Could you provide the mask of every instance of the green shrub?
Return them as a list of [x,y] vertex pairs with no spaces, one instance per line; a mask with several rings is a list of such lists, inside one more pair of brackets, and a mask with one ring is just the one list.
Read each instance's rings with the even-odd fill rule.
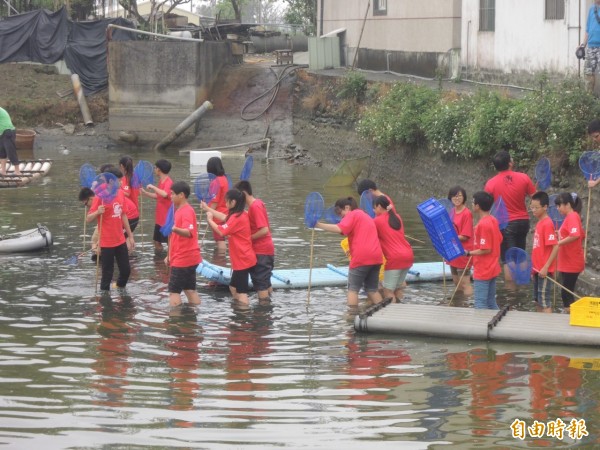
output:
[[342,78],[339,90],[336,96],[342,99],[353,99],[357,101],[362,101],[363,98],[367,89],[367,81],[364,75],[355,71],[351,71]]
[[369,107],[365,112],[357,127],[357,131],[361,136],[373,140],[377,145],[388,147],[398,144],[418,145],[425,142],[425,132],[423,128],[424,116],[429,111],[438,103],[439,93],[429,88],[407,83],[396,83],[388,94],[376,105]]

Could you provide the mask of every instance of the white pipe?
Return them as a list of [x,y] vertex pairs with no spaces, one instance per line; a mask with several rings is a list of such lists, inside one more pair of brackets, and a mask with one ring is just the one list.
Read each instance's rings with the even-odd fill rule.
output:
[[188,38],[173,36],[157,33],[148,32],[121,26],[113,24],[109,24],[106,28],[114,28],[119,29],[137,34],[160,37],[167,39],[198,42],[203,42],[204,40],[202,39]]
[[206,100],[203,104],[185,119],[172,131],[155,146],[153,150],[162,150],[165,148],[182,134],[193,124],[197,121],[209,110],[213,108],[212,102]]
[[73,87],[73,90],[81,110],[85,126],[93,126],[94,124],[86,101],[83,92],[78,74],[72,74],[71,78]]

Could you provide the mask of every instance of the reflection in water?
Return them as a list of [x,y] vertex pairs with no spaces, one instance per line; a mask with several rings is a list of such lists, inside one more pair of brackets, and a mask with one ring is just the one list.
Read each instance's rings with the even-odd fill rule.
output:
[[[153,212],[147,202],[144,212],[145,247],[138,238],[128,290],[132,296],[97,302],[93,297],[95,265],[84,257],[74,267],[62,264],[65,258],[81,250],[81,209],[75,197],[79,187],[78,169],[85,161],[95,164],[118,160],[120,154],[109,149],[80,153],[74,148],[67,159],[50,149],[43,156],[56,158],[56,172],[45,179],[45,184],[0,191],[0,233],[31,228],[32,222],[44,221],[54,234],[55,246],[48,252],[0,257],[0,441],[8,448],[237,448],[241,446],[326,449],[405,448],[505,448],[533,446],[565,447],[573,443],[550,438],[517,442],[511,437],[510,424],[517,416],[526,421],[585,418],[590,436],[582,440],[582,449],[600,445],[600,364],[594,360],[596,350],[490,344],[396,336],[356,335],[351,328],[355,313],[365,308],[345,309],[345,288],[316,288],[312,292],[310,305],[306,306],[306,291],[275,291],[272,304],[260,305],[254,297],[246,310],[231,305],[227,289],[215,289],[198,280],[202,306],[169,310],[167,296],[168,269],[161,258],[153,258],[151,239]],[[257,161],[252,174],[253,189],[268,205],[280,268],[308,267],[310,232],[303,225],[303,203],[307,193],[318,189],[329,174],[322,168],[293,167],[282,161]],[[346,264],[337,236],[315,233],[315,267]],[[447,305],[441,283],[409,284],[403,302]],[[409,235],[428,240],[411,200],[395,197]],[[499,301],[524,309],[532,308],[528,289],[506,294],[499,282]],[[174,165],[172,178],[190,181],[187,156],[168,155]],[[414,245],[417,261],[437,260],[429,245]],[[245,159],[226,156],[225,166],[231,174],[238,173]],[[215,244],[208,235],[201,251],[210,261]],[[323,191],[327,205],[345,193]],[[456,297],[457,304],[468,305],[472,301]],[[149,158],[148,153],[133,154],[134,159]]]

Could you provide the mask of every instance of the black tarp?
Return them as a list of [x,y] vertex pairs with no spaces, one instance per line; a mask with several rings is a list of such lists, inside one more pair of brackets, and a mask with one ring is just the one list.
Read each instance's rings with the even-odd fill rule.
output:
[[[109,23],[135,29],[130,21],[120,18],[83,22],[73,22],[68,19],[65,7],[53,13],[47,10],[40,10],[9,17],[0,21],[0,63],[29,61],[45,64],[52,64],[63,58],[71,72],[79,75],[82,87],[86,95],[102,90],[108,86],[107,61],[107,44],[106,31]],[[111,40],[132,40],[136,38],[136,34],[114,28]]]
[[62,58],[68,40],[69,26],[66,10],[64,7],[54,13],[44,9],[8,17],[0,22],[0,63],[29,61],[47,64],[53,64]]

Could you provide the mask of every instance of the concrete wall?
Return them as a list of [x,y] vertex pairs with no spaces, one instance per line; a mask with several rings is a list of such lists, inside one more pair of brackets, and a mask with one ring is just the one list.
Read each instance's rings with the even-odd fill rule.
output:
[[[452,60],[452,50],[456,51],[461,46],[461,18],[462,0],[419,0],[387,1],[387,15],[373,15],[373,0],[364,21],[368,0],[318,0],[318,29],[322,28],[323,34],[342,28],[346,29],[343,44],[347,65],[352,65],[355,52],[359,48],[357,67],[374,70],[389,70],[396,72],[428,76],[434,76],[438,67],[442,65],[449,66]],[[362,40],[360,36],[364,22]]]
[[463,0],[462,15],[462,40],[461,63],[468,73],[476,71],[493,71],[505,73],[534,73],[544,71],[552,73],[575,74],[579,73],[579,61],[575,56],[575,49],[583,39],[588,8],[593,0],[565,0],[565,16],[563,20],[545,20],[545,1],[506,0],[496,1],[496,14],[495,31],[479,31],[479,0]]
[[[146,41],[111,41],[109,45],[109,130],[112,138],[117,138],[120,131],[134,132],[143,140],[157,141],[174,128],[209,97],[213,84],[224,65],[233,63],[229,44],[225,42]],[[192,134],[195,127],[191,127],[186,133]]]

